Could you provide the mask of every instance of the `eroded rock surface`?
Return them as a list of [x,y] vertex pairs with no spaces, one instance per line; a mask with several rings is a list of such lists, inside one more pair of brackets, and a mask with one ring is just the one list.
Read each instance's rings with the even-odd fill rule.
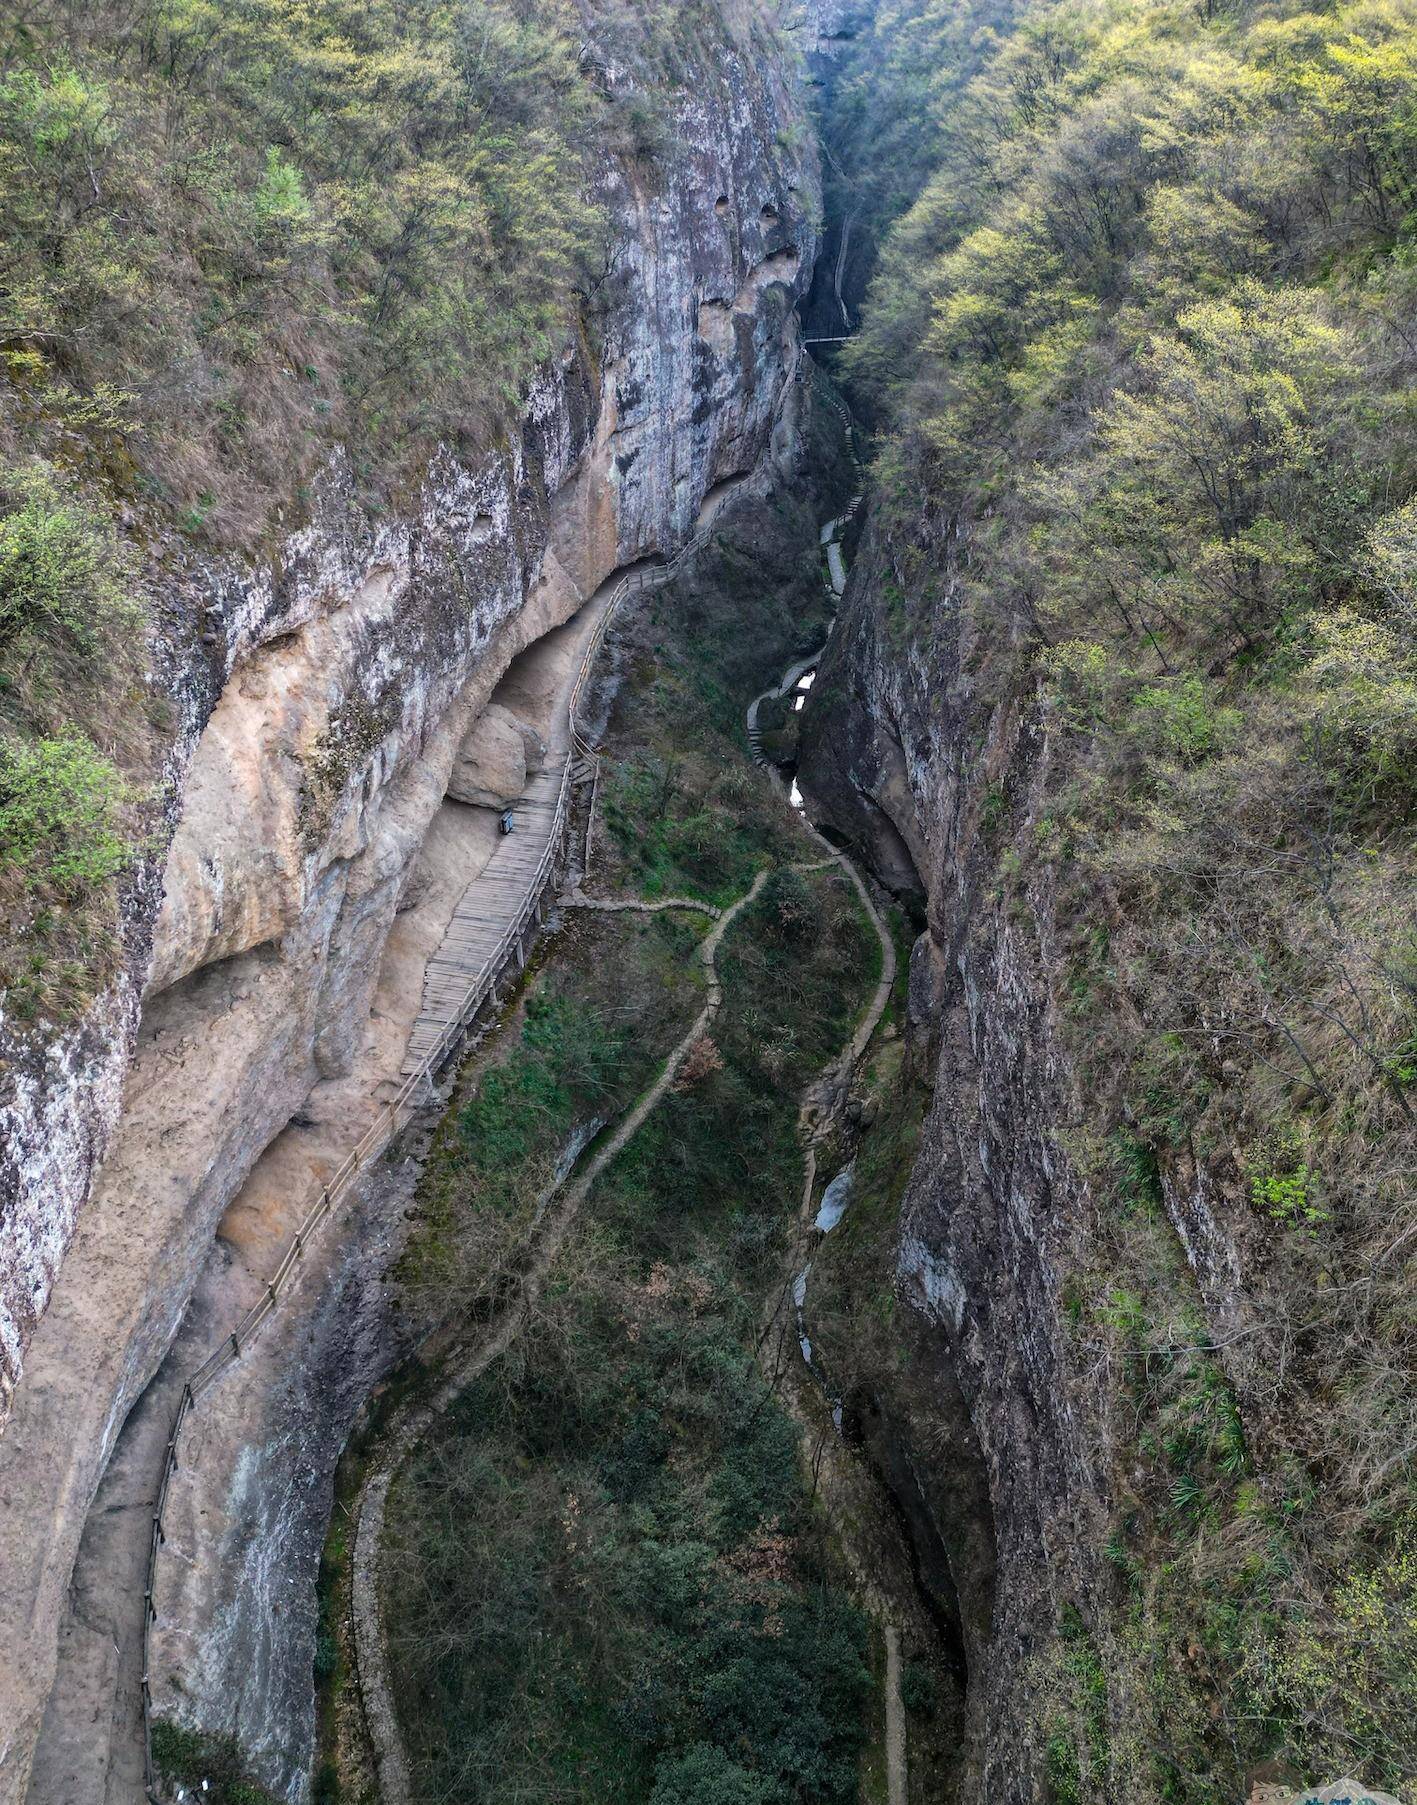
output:
[[[141,1602],[116,1558],[107,1584],[101,1532],[69,1593],[90,1502],[131,1410],[161,1363],[203,1274],[204,1300],[239,1263],[241,1237],[282,1231],[285,1196],[231,1213],[256,1165],[315,1108],[348,1108],[364,1071],[392,932],[449,865],[423,856],[450,792],[501,797],[539,753],[508,719],[478,730],[494,688],[520,650],[571,618],[616,569],[669,553],[692,533],[704,503],[778,452],[797,348],[792,306],[811,274],[817,173],[792,89],[767,40],[745,34],[716,46],[681,101],[660,167],[608,161],[600,175],[616,241],[595,324],[598,353],[579,335],[542,370],[508,449],[471,467],[441,452],[404,517],[368,516],[338,458],[328,468],[310,520],[269,565],[194,571],[206,633],[166,646],[179,725],[169,761],[172,839],[164,876],[141,874],[130,898],[130,954],[123,980],[67,1036],[12,1063],[3,1105],[4,1253],[0,1263],[0,1360],[14,1412],[0,1443],[0,1801],[24,1799],[62,1634],[76,1665],[54,1697],[33,1799],[129,1797],[132,1701],[114,1681],[107,1647],[135,1626]],[[387,1333],[342,1327],[363,1352],[299,1363],[302,1329],[291,1327],[290,1370],[306,1386],[220,1448],[201,1507],[231,1514],[230,1569],[182,1599],[180,1678],[164,1705],[186,1722],[242,1736],[267,1781],[296,1799],[306,1784],[312,1729],[307,1660],[312,1614],[287,1613],[291,1586],[308,1588],[334,1453],[361,1388],[392,1354]],[[362,1242],[309,1311],[364,1311]],[[115,1510],[141,1510],[137,1455],[115,1463]],[[272,1649],[253,1665],[251,1624],[260,1618]]]

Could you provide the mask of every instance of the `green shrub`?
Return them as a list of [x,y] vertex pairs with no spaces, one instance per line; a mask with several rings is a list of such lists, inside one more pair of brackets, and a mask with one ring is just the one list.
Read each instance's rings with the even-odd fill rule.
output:
[[914,1661],[905,1663],[900,1689],[902,1703],[906,1711],[914,1715],[923,1716],[933,1715],[935,1705],[935,1684],[929,1669],[920,1663]]
[[95,652],[104,626],[120,621],[129,609],[122,579],[124,560],[109,520],[93,505],[65,491],[52,471],[40,465],[0,467],[0,654],[0,658],[38,643],[63,646],[85,657]]
[[1214,707],[1202,680],[1193,674],[1177,681],[1147,687],[1136,694],[1132,702],[1134,730],[1144,744],[1188,766],[1200,764],[1218,750],[1239,724],[1239,715],[1232,709]]
[[99,889],[131,860],[135,851],[120,832],[120,818],[128,794],[119,772],[88,740],[74,733],[63,737],[30,742],[0,741],[0,871],[33,897],[52,893],[69,902],[79,902]]
[[719,1748],[709,1744],[696,1744],[682,1755],[660,1766],[649,1805],[783,1805],[789,1796],[768,1777],[745,1768]]
[[[367,470],[393,480],[421,461],[434,440],[487,432],[565,330],[603,225],[586,177],[586,149],[614,109],[580,65],[578,20],[562,0],[468,0],[458,5],[249,0],[234,10],[209,0],[174,5],[35,7],[0,24],[0,247],[7,340],[36,355],[28,390],[43,429],[66,411],[62,398],[101,396],[120,381],[142,398],[144,478],[189,527],[195,495],[212,492],[208,531],[249,538],[253,502],[283,502],[340,430],[358,440]],[[663,111],[659,89],[638,89],[646,117]],[[325,393],[315,399],[292,374],[313,368]]]
[[1314,1196],[1316,1174],[1309,1166],[1301,1166],[1289,1172],[1271,1171],[1252,1175],[1251,1192],[1253,1203],[1273,1220],[1303,1230],[1312,1237],[1316,1235],[1320,1226],[1330,1219],[1329,1212],[1318,1206]]

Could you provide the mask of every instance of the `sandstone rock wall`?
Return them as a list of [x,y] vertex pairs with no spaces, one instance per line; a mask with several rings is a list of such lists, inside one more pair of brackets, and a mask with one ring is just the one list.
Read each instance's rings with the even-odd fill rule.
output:
[[[316,1084],[349,1072],[371,1007],[382,952],[462,745],[506,666],[523,646],[566,619],[618,568],[671,550],[692,533],[706,497],[754,468],[769,448],[796,357],[795,305],[814,264],[818,176],[792,84],[755,18],[754,29],[706,41],[697,80],[680,95],[658,157],[608,161],[600,174],[614,238],[606,279],[584,324],[535,381],[506,451],[469,467],[444,450],[403,518],[370,517],[339,458],[327,470],[309,523],[262,566],[191,571],[201,625],[158,646],[179,721],[167,770],[172,838],[164,869],[141,872],[128,899],[128,961],[122,977],[75,1028],[43,1044],[13,1036],[0,1111],[0,1403],[14,1406],[0,1445],[0,1801],[21,1799],[52,1676],[63,1601],[90,1500],[127,1415],[168,1348],[228,1204]],[[634,86],[633,71],[608,68],[610,87]]]

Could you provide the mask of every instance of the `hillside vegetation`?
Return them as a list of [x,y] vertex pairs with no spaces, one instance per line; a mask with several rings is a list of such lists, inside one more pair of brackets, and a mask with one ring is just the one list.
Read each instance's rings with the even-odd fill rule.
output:
[[[1063,1299],[1078,1347],[1118,1363],[1112,1599],[1064,1617],[1037,1699],[1053,1797],[1203,1801],[1242,1796],[1254,1763],[1275,1756],[1314,1776],[1353,1770],[1405,1793],[1417,1777],[1417,1558],[1414,1553],[1417,990],[1413,837],[1417,793],[1417,10],[1403,0],[1323,7],[1092,3],[1024,4],[1004,30],[967,5],[892,7],[894,31],[936,33],[931,76],[901,95],[930,171],[888,240],[849,370],[890,422],[879,453],[889,633],[900,643],[962,647],[975,747],[1028,730],[1037,755],[975,770],[973,818],[999,918],[1030,938],[1069,1057],[1072,1099],[1056,1137],[1095,1201]],[[1164,1206],[1167,1194],[1200,1193],[1240,1230],[1243,1333],[1218,1349]]]
[[439,442],[476,454],[500,442],[534,372],[583,317],[590,331],[611,269],[601,176],[611,157],[645,163],[664,146],[664,93],[687,82],[693,57],[727,30],[714,8],[643,0],[146,0],[78,6],[23,0],[0,19],[0,949],[0,977],[19,1017],[68,1014],[107,975],[119,930],[115,881],[144,845],[145,791],[172,723],[146,675],[184,624],[171,617],[177,575],[198,552],[258,561],[308,514],[314,475],[339,449],[359,497],[375,513],[412,487]]

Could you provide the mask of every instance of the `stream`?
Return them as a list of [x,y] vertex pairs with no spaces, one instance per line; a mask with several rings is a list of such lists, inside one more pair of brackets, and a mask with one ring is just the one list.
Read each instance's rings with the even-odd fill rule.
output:
[[846,588],[847,576],[842,536],[864,500],[860,492],[853,497],[845,512],[822,526],[819,540],[826,562],[825,588],[833,604],[825,639],[815,652],[789,666],[777,685],[756,697],[746,713],[747,734],[755,761],[785,778],[792,807],[803,813],[806,806],[797,780],[795,752],[790,761],[779,761],[764,749],[758,711],[766,704],[790,698],[790,712],[800,715],[815,681],[819,665],[835,627],[836,612]]

